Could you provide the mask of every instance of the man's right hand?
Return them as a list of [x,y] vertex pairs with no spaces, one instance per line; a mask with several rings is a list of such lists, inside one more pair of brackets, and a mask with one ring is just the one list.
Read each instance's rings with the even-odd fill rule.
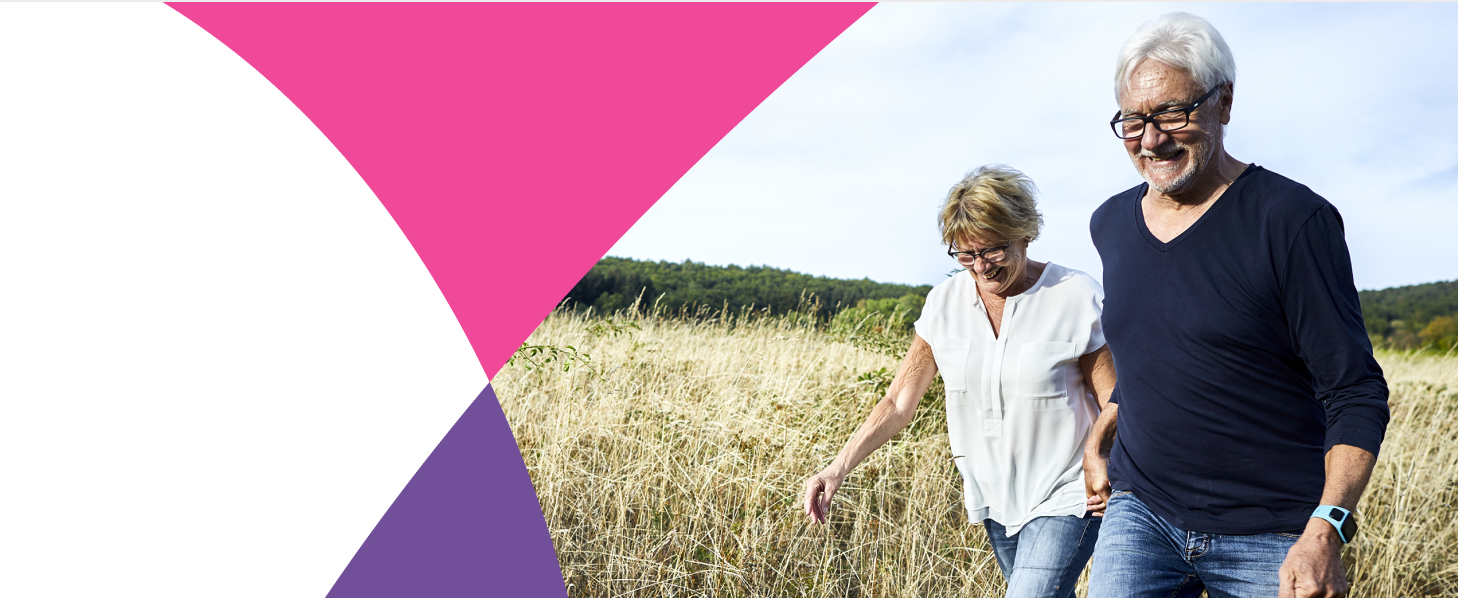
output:
[[828,519],[829,506],[834,495],[842,484],[845,476],[833,465],[807,479],[804,503],[805,514],[811,519],[812,523],[825,523]]
[[1104,514],[1111,491],[1111,486],[1108,476],[1108,459],[1097,454],[1085,451],[1083,463],[1085,484],[1087,500],[1086,504],[1088,512],[1101,518]]

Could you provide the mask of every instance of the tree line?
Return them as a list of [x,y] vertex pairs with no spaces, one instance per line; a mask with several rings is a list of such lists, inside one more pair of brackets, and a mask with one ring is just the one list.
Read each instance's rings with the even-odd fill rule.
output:
[[1447,281],[1359,292],[1366,327],[1374,345],[1404,350],[1425,348],[1447,351],[1458,345],[1458,281]]
[[[680,263],[604,257],[573,288],[566,297],[571,308],[607,315],[636,305],[644,311],[656,305],[673,310],[683,307],[738,311],[748,308],[778,315],[805,309],[820,321],[857,322],[869,316],[903,331],[918,317],[930,285],[918,286],[813,276],[766,266],[712,266],[689,260]],[[1458,280],[1358,292],[1366,327],[1374,346],[1406,350],[1423,348],[1448,350],[1458,346]]]
[[808,311],[818,320],[827,322],[841,312],[851,309],[897,317],[903,326],[914,322],[931,287],[815,276],[764,266],[712,266],[689,260],[680,263],[604,257],[573,288],[566,297],[569,307],[582,311],[591,308],[594,313],[606,315],[637,305],[640,310],[652,309],[655,305],[669,309],[705,307],[712,310],[765,310],[771,314],[784,314],[794,311]]

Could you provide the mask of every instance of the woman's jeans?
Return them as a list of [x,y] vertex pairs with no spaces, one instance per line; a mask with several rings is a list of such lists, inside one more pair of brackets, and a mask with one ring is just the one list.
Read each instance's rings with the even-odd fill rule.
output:
[[1279,593],[1278,572],[1290,548],[1299,538],[1299,533],[1271,533],[1251,535],[1223,535],[1180,530],[1150,510],[1130,492],[1115,492],[1109,500],[1091,572],[1089,598],[1193,598],[1206,589],[1211,598],[1273,598]]
[[1007,538],[1004,527],[991,519],[983,521],[999,566],[1007,582],[1007,598],[1072,598],[1078,578],[1093,551],[1099,534],[1100,520],[1094,517],[1051,516],[1035,518],[1023,526],[1016,535]]

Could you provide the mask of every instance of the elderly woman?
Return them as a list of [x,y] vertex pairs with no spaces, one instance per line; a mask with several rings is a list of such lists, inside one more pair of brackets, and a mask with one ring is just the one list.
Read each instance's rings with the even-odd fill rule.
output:
[[1083,463],[1085,441],[1116,380],[1101,328],[1102,288],[1089,274],[1028,258],[1027,247],[1039,234],[1042,219],[1035,206],[1033,184],[1024,174],[1003,166],[983,166],[952,187],[938,218],[943,241],[965,270],[940,283],[929,293],[908,352],[886,395],[830,465],[806,481],[804,511],[814,522],[825,522],[831,500],[853,467],[911,422],[918,403],[939,371],[944,381],[949,436],[953,458],[963,480],[964,501],[970,520],[983,522],[1011,597],[1072,597],[1076,581],[1094,548],[1103,504],[1099,497],[1086,498]]

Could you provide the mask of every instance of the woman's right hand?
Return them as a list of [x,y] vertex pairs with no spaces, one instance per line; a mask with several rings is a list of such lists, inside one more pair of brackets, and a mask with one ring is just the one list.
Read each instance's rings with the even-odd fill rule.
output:
[[833,464],[807,479],[805,484],[806,488],[804,502],[805,514],[810,518],[812,523],[825,523],[828,519],[829,506],[833,497],[844,481],[845,475]]

